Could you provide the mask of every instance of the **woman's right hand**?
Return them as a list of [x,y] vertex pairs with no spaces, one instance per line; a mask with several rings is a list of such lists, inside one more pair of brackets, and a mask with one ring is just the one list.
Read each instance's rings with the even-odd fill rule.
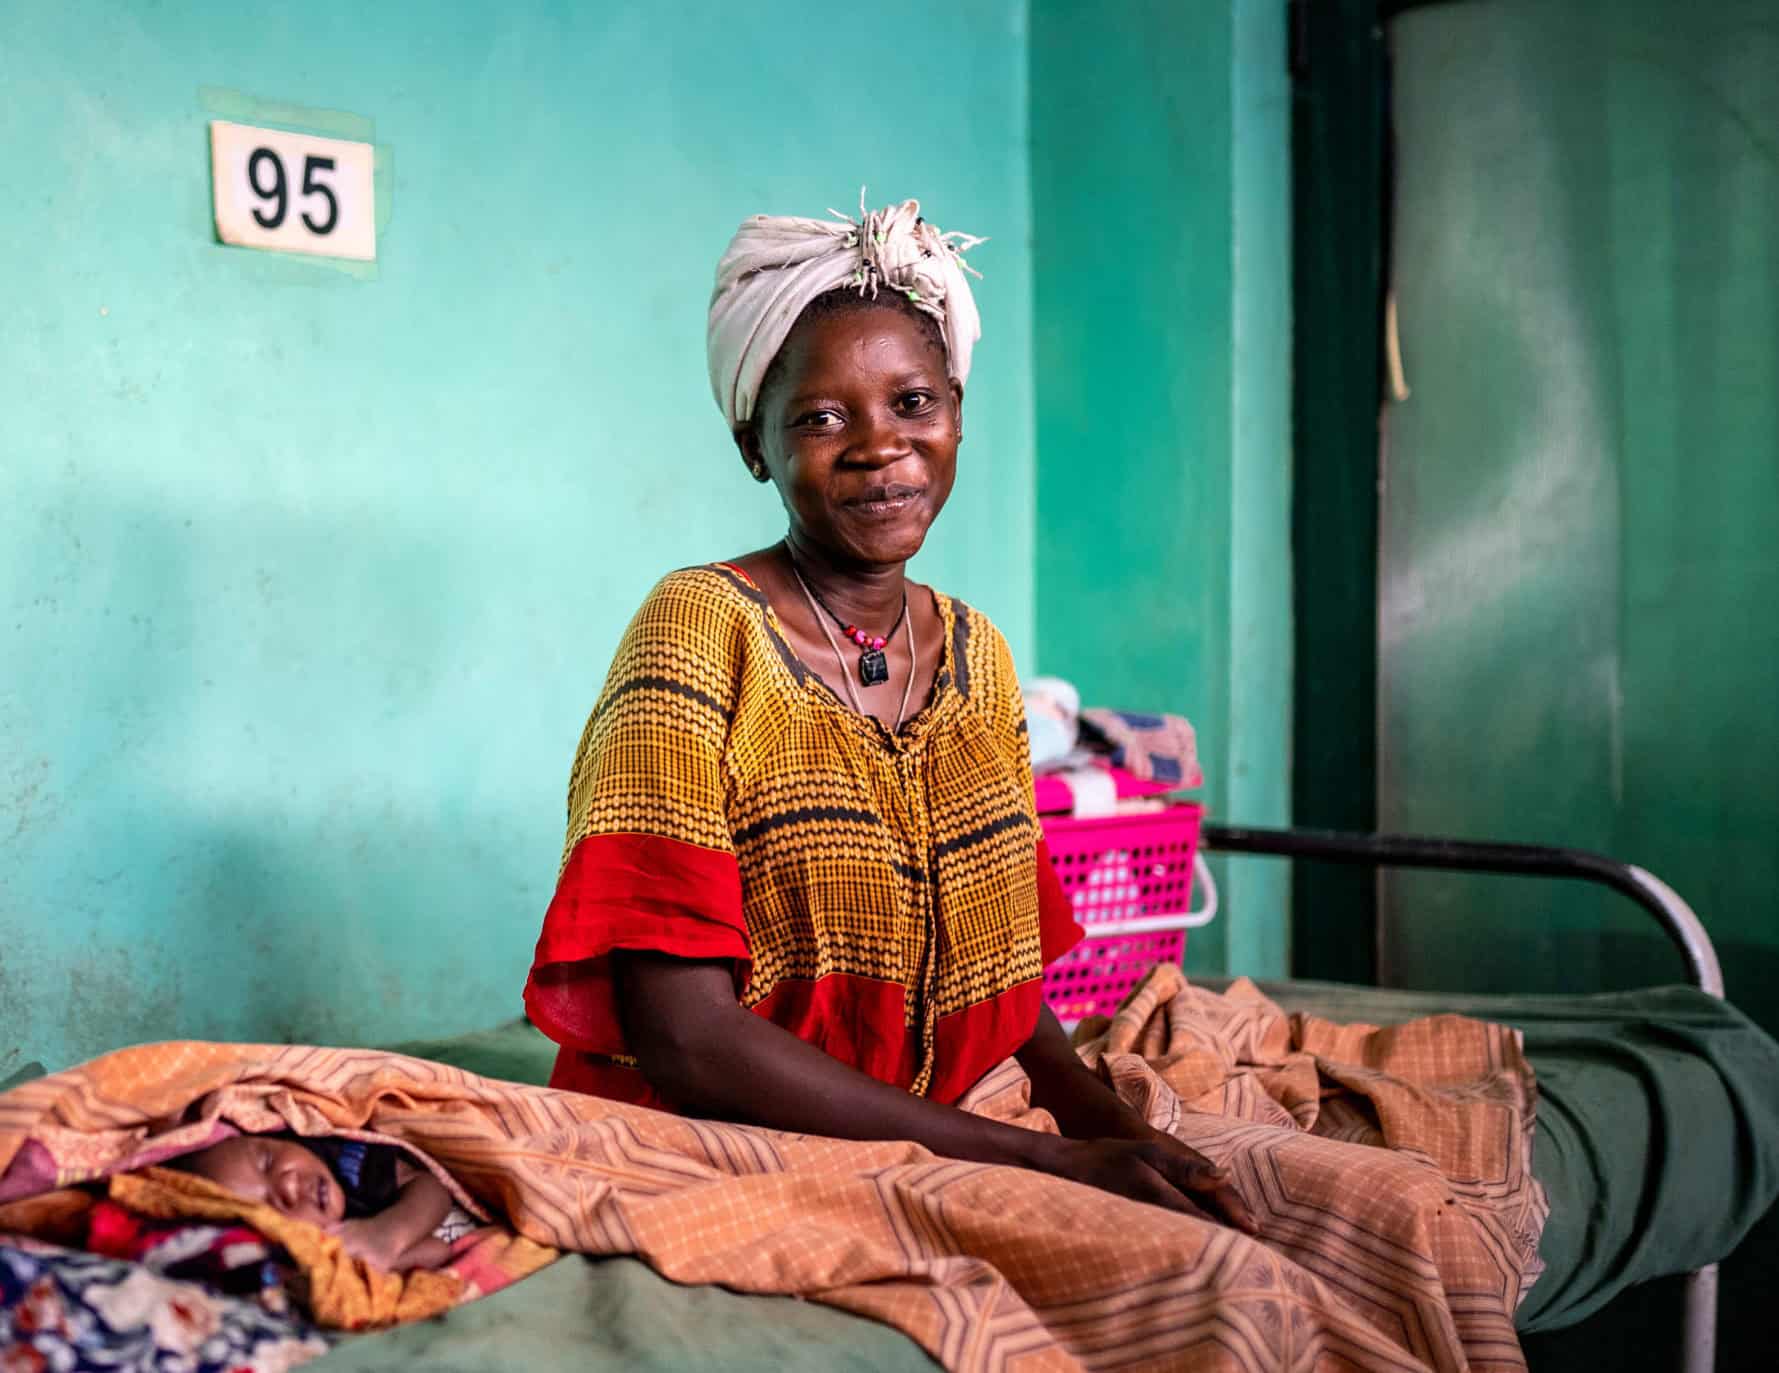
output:
[[1191,1161],[1184,1152],[1159,1140],[1130,1140],[1106,1138],[1078,1140],[1051,1135],[1035,1162],[1042,1171],[1135,1200],[1220,1224],[1232,1223],[1251,1232],[1254,1226],[1246,1211],[1225,1218],[1213,1214],[1193,1199],[1191,1193],[1216,1197],[1230,1190],[1229,1180],[1221,1169]]

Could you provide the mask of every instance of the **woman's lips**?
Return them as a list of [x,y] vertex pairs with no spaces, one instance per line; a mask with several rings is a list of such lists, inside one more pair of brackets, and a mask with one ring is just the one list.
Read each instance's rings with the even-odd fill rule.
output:
[[915,504],[924,494],[924,488],[898,484],[870,488],[844,503],[846,510],[870,518],[886,518],[900,513]]

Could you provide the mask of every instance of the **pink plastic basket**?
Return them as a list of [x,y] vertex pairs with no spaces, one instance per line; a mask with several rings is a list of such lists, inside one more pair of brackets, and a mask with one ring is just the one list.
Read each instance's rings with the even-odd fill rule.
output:
[[1062,886],[1087,934],[1082,943],[1044,971],[1042,993],[1059,1020],[1072,1023],[1091,1015],[1111,1015],[1146,972],[1158,962],[1179,962],[1184,953],[1202,806],[1183,802],[1155,812],[1086,819],[1061,816],[1044,817],[1043,831]]

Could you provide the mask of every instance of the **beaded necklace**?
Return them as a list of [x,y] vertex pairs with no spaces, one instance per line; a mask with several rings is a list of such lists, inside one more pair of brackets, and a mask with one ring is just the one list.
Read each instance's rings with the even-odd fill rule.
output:
[[787,542],[783,546],[793,569],[808,598],[825,613],[861,650],[857,666],[859,680],[866,688],[888,681],[888,666],[884,650],[889,641],[903,624],[907,614],[907,598],[905,590],[900,613],[886,636],[875,636],[841,619],[809,585],[803,577]]
[[[855,710],[861,715],[868,714],[848,673],[837,640],[821,614],[826,611],[862,649],[859,664],[859,676],[866,687],[888,679],[887,660],[883,652],[890,636],[872,638],[839,620],[809,585],[786,544],[787,560],[834,655],[846,690]],[[905,627],[910,657],[910,665],[892,733],[900,732],[917,669],[917,655],[911,623],[907,614],[907,596],[904,590],[902,609],[890,633],[892,637],[897,628]],[[867,659],[875,660],[875,667],[868,667]],[[875,676],[868,675],[868,671],[875,671]]]

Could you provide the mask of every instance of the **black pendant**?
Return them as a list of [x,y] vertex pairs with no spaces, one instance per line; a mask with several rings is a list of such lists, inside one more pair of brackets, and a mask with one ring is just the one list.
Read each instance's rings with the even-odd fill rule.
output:
[[858,663],[858,671],[861,682],[868,687],[888,681],[889,673],[886,655],[881,649],[867,648],[861,652]]

